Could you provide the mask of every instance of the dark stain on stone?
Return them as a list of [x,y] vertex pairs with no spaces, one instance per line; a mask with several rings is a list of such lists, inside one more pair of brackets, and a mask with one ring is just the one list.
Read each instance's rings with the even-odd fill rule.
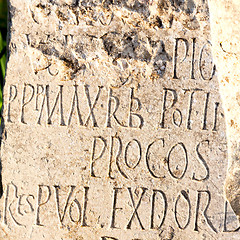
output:
[[154,69],[154,73],[161,77],[163,77],[165,73],[167,66],[167,62],[168,62],[172,61],[172,57],[167,53],[165,49],[165,45],[163,41],[160,41],[160,46],[156,54],[156,55],[153,60],[154,64],[153,62]]
[[68,20],[66,16],[60,11],[58,10],[56,13],[56,14],[59,19],[63,21],[67,21]]
[[133,59],[143,61],[148,63],[150,62],[152,57],[144,45],[139,39],[138,33],[134,32],[126,33],[122,35],[122,34],[115,32],[110,32],[112,33],[108,33],[101,37],[103,41],[104,48],[108,55],[114,58],[115,59],[122,58],[129,59]]
[[116,40],[118,35],[119,34],[115,32],[112,32],[108,33],[101,37],[101,38],[103,41],[104,48],[106,52],[107,52],[109,56],[111,56],[115,58],[117,58],[117,56],[120,50],[119,49],[116,45]]
[[160,28],[164,28],[163,25],[162,21],[157,15],[156,20],[156,26],[158,26]]
[[71,52],[67,50],[62,53],[61,53],[52,46],[52,44],[48,43],[44,43],[46,44],[39,44],[37,45],[31,44],[31,47],[35,48],[42,52],[44,55],[49,56],[53,56],[57,58],[62,61],[65,66],[70,70],[71,70],[70,75],[70,79],[73,79],[75,75],[79,70],[83,70],[84,71],[86,70],[86,66],[85,64],[79,65],[78,59],[74,57],[74,56]]
[[[151,15],[150,6],[151,5],[150,1],[130,0],[74,0],[71,4],[63,3],[59,3],[56,1],[48,0],[46,4],[40,3],[35,6],[42,10],[47,15],[49,15],[51,11],[49,6],[53,5],[57,7],[54,11],[60,20],[66,22],[68,21],[68,16],[64,13],[67,9],[71,11],[75,16],[76,21],[76,25],[79,25],[79,15],[87,16],[89,20],[88,25],[92,25],[99,20],[99,14],[96,8],[102,8],[102,12],[108,11],[112,11],[112,6],[115,6],[119,8],[124,8],[131,12],[137,12],[141,16],[141,20],[150,24],[150,26],[156,26],[159,28],[171,28],[175,14],[177,17],[177,13],[183,13],[184,15],[183,25],[191,30],[199,28],[199,24],[195,14],[202,14],[207,15],[208,11],[207,3],[203,0],[202,3],[196,4],[194,0],[156,0],[159,14]],[[165,26],[166,23],[163,24],[163,17],[168,19],[168,24]],[[141,25],[142,24],[136,23],[136,27]]]
[[49,16],[51,12],[50,4],[44,4],[40,3],[35,6],[43,11],[41,12],[43,12],[47,15],[45,16]]
[[160,9],[169,10],[167,9],[172,8],[175,10],[173,11],[179,12],[181,10],[187,14],[189,14],[193,13],[196,7],[196,6],[193,0],[160,0],[159,3],[159,4]]
[[78,4],[85,8],[93,8],[97,6],[101,6],[106,9],[109,10],[111,5],[115,5],[116,6],[125,8],[130,11],[135,12],[137,12],[147,18],[150,14],[150,12],[147,4],[144,4],[137,0],[132,1],[126,0],[101,0],[97,1],[91,0],[83,0]]
[[79,66],[79,62],[78,61],[73,55],[68,53],[63,53],[65,54],[61,55],[59,59],[63,61],[64,65],[68,68],[72,70],[71,75],[71,79],[73,78],[73,74],[74,75],[79,71],[82,66]]
[[103,0],[102,2],[102,6],[107,9],[109,10],[111,5],[113,5],[114,1],[115,0]]
[[86,56],[84,52],[84,46],[81,44],[77,44],[74,48],[75,52],[79,54],[82,59],[86,60]]
[[[50,56],[52,56],[59,57],[59,53],[55,48],[55,47],[49,44],[40,44],[35,48],[39,50],[44,54]],[[36,47],[33,45],[31,45],[31,47]]]
[[46,6],[40,3],[39,4],[35,6],[38,8],[40,8],[44,10],[46,7]]
[[195,12],[199,12],[199,7],[204,8],[206,12],[207,10],[207,6],[205,6],[206,4],[199,5],[197,6],[194,1],[195,0],[159,0],[158,5],[159,11],[161,15],[168,16],[169,14],[169,20],[168,18],[169,24],[169,29],[170,27],[171,29],[175,14],[173,13],[175,12],[177,17],[177,13],[183,13],[185,17],[183,18],[185,18],[182,23],[184,27],[188,28],[192,30],[199,28],[199,24],[195,14],[193,13]]
[[137,12],[147,18],[148,17],[150,16],[150,12],[147,4],[140,3],[139,1],[134,1],[133,5],[131,2],[130,4],[128,0],[124,0],[126,1],[122,1],[123,7],[124,7],[129,10],[132,11]]

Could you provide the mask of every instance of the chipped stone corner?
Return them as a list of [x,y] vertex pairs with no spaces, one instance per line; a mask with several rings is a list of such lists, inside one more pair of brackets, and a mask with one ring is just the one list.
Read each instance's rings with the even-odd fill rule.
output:
[[209,0],[209,4],[211,28],[211,33],[213,48],[213,55],[217,64],[219,86],[225,114],[226,122],[228,145],[228,170],[224,188],[225,195],[237,217],[240,218],[240,136],[240,104],[239,100],[240,82],[240,65],[239,67],[240,53],[239,49],[240,33],[239,17],[240,11],[240,2],[237,0],[230,1],[220,0],[217,1]]

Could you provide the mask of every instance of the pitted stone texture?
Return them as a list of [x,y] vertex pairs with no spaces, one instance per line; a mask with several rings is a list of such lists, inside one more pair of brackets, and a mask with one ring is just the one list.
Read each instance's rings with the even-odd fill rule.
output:
[[11,21],[10,28],[9,57],[4,95],[2,147],[1,151],[3,194],[0,202],[2,239],[57,239],[123,240],[188,239],[239,239],[238,229],[238,221],[223,196],[223,187],[227,165],[225,125],[216,76],[216,68],[212,60],[207,5],[204,1],[73,1],[23,1],[11,0],[10,5]]

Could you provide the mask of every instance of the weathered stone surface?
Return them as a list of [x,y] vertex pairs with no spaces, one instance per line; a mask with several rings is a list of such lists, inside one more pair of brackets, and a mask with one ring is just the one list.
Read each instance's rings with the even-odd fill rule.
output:
[[239,80],[240,74],[239,61],[240,57],[239,46],[238,46],[240,38],[239,29],[240,31],[239,23],[240,5],[239,1],[210,1],[211,11],[211,18],[212,36],[214,47],[214,53],[219,69],[219,82],[221,95],[224,101],[224,108],[226,117],[228,141],[229,157],[228,174],[225,189],[227,197],[238,217],[240,216],[240,201],[239,197],[240,187],[240,177],[239,150],[240,122],[239,118],[240,114],[239,101]]
[[11,23],[10,28],[9,57],[4,95],[2,147],[1,152],[3,195],[0,201],[1,217],[1,238],[6,239],[83,239],[116,240],[195,239],[239,239],[238,221],[224,198],[223,188],[227,167],[227,152],[224,117],[220,99],[215,66],[212,62],[208,10],[205,1],[140,1],[135,0],[117,1],[24,1],[10,0]]

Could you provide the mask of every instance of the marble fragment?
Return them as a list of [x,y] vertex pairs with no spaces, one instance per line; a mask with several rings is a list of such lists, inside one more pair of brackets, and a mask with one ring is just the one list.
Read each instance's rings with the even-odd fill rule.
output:
[[225,118],[220,97],[216,66],[213,61],[208,6],[205,0],[174,1],[170,0],[24,0],[9,0],[10,12],[8,58],[4,97],[1,153],[2,175],[2,195],[0,201],[0,239],[69,240],[116,240],[197,239],[239,239],[239,222],[224,195],[224,186],[228,165]]

